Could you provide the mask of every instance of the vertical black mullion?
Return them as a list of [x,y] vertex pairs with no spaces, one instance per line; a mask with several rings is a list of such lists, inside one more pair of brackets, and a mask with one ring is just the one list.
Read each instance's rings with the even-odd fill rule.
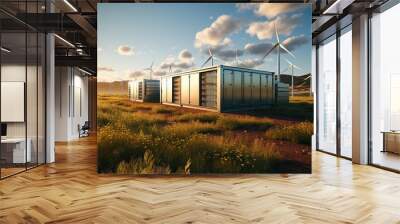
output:
[[[38,68],[39,64],[39,34],[37,30],[36,33],[36,77],[36,120],[37,118],[36,123],[36,166],[38,166],[39,162],[39,118],[39,83],[39,72]],[[36,13],[39,13],[39,9],[38,7],[39,3],[38,0],[36,2]]]
[[341,62],[340,53],[340,37],[341,33],[339,29],[339,27],[337,27],[336,36],[336,152],[337,156],[341,156],[341,107],[340,109],[341,97],[340,87],[341,81],[341,67],[340,60]]
[[372,79],[372,66],[371,62],[372,50],[372,41],[371,43],[372,37],[371,22],[372,16],[372,12],[368,10],[367,31],[367,45],[368,49],[367,58],[367,67],[368,65],[367,74],[367,81],[368,85],[367,90],[367,117],[368,121],[367,128],[368,138],[367,136],[368,146],[367,144],[368,150],[368,164],[373,164],[373,160],[372,135],[372,96],[371,98],[372,91],[372,87],[371,83]]
[[[44,57],[43,55],[44,61],[44,107],[44,153],[44,163],[47,163],[47,148],[48,144],[47,139],[47,124],[48,126],[47,117],[47,105],[48,107],[47,100],[47,92],[48,94],[47,85],[48,76],[47,61],[48,60],[47,55],[48,34],[46,31],[44,34]],[[45,3],[45,13],[48,13],[48,0],[45,0],[44,5]]]
[[320,149],[319,148],[319,107],[318,109],[319,103],[319,99],[318,101],[319,93],[319,52],[319,46],[317,43],[315,53],[316,66],[315,83],[315,87],[316,87],[314,96],[315,98],[315,113],[316,113],[314,125],[316,125],[316,134],[315,132],[316,137],[315,141],[316,145],[316,150]]
[[[28,149],[27,134],[28,129],[27,126],[28,122],[27,115],[27,88],[28,74],[27,76],[28,70],[28,27],[26,23],[25,26],[25,86],[24,90],[25,90],[24,96],[25,94],[24,106],[25,108],[24,109],[25,129],[25,170],[27,170],[27,147]],[[27,21],[27,12],[28,14],[27,8],[27,4],[28,4],[27,0],[25,2],[25,21]]]

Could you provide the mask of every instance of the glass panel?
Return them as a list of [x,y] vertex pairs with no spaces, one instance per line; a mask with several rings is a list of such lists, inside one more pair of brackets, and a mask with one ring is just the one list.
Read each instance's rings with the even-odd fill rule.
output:
[[42,164],[45,163],[45,61],[46,57],[45,50],[45,35],[40,33],[39,32],[38,39],[38,75],[37,79],[38,85],[38,99],[37,97],[38,103],[38,144],[37,142],[38,148],[38,164]]
[[398,56],[398,52],[400,52],[400,45],[397,44],[400,37],[400,33],[392,27],[397,27],[397,24],[400,19],[400,5],[397,5],[392,8],[380,14],[374,15],[371,21],[372,23],[372,56],[371,99],[371,119],[372,123],[371,127],[372,141],[372,163],[393,169],[400,170],[400,113],[399,109],[400,83],[400,70]]
[[37,165],[38,155],[38,143],[37,139],[38,125],[38,111],[37,102],[38,94],[37,90],[38,78],[38,69],[37,65],[38,61],[38,56],[37,58],[38,51],[37,47],[38,43],[38,37],[36,32],[28,32],[27,35],[27,65],[26,96],[27,126],[27,149],[30,150],[27,166],[28,168],[33,167]]
[[1,33],[1,42],[2,48],[7,50],[1,50],[1,121],[2,125],[1,154],[1,171],[2,177],[8,176],[25,170],[26,162],[31,160],[29,146],[27,152],[26,147],[25,97],[26,85],[26,32],[16,33]]
[[336,36],[333,36],[319,46],[318,51],[318,148],[321,150],[336,154]]
[[341,155],[347,157],[352,158],[352,37],[351,26],[342,31],[340,39],[340,111],[341,131],[340,135],[341,143]]

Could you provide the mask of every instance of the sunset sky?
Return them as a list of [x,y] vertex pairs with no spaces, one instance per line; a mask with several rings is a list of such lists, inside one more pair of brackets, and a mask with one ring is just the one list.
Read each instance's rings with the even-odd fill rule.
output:
[[125,3],[104,3],[98,5],[98,81],[113,81],[128,80],[149,74],[146,69],[153,63],[154,77],[167,74],[170,68],[174,72],[199,68],[208,57],[208,48],[221,60],[216,60],[215,64],[233,65],[277,72],[277,57],[275,53],[268,56],[265,60],[261,60],[262,56],[269,50],[276,41],[274,26],[276,24],[281,42],[297,57],[293,58],[287,54],[282,54],[281,73],[289,66],[283,58],[288,59],[298,66],[304,69],[304,71],[294,71],[298,75],[309,73],[311,65],[311,6],[307,4],[264,3],[260,4],[253,3],[183,4],[167,4],[145,3],[140,4]]

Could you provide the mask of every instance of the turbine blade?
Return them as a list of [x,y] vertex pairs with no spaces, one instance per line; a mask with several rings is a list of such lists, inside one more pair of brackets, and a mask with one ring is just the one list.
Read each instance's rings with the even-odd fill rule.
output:
[[302,68],[293,64],[293,67],[299,70],[305,71],[302,69]]
[[263,61],[278,45],[278,43],[276,44],[263,56],[261,60]]
[[274,25],[276,37],[278,43],[280,43],[278,32],[276,24],[276,22],[274,22]]
[[211,60],[212,56],[210,56],[202,65],[201,67],[203,67]]
[[213,56],[210,48],[207,50],[209,51],[209,55],[212,56]]
[[279,46],[288,53],[294,58],[296,58],[294,54],[289,51],[286,47],[283,47],[285,46],[279,43]]
[[287,58],[284,58],[289,65],[293,65],[292,61],[291,63]]

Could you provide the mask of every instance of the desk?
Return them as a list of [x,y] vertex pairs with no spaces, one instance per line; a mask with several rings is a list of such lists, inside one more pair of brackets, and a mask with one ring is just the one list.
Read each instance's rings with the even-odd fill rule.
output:
[[384,131],[386,132],[382,132],[383,136],[383,148],[382,152],[390,152],[398,154],[400,154],[400,131]]
[[2,150],[1,154],[2,158],[3,159],[8,163],[12,163],[16,164],[21,163],[31,162],[31,147],[32,143],[31,139],[28,138],[26,142],[28,143],[25,152],[25,138],[4,138],[6,139],[1,139]]

